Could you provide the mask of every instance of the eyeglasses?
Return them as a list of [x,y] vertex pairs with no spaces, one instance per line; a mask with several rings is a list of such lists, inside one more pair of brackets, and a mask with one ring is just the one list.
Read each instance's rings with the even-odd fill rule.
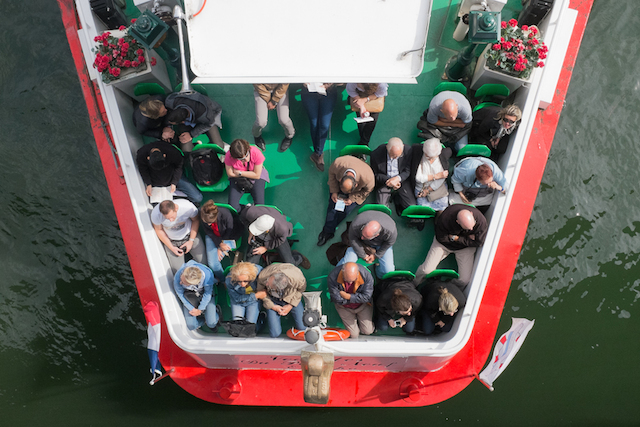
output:
[[516,123],[514,122],[516,121],[512,120],[506,118],[504,118],[502,119],[503,123],[510,124],[510,125]]
[[239,280],[236,282],[241,283],[251,283],[251,281],[249,280]]

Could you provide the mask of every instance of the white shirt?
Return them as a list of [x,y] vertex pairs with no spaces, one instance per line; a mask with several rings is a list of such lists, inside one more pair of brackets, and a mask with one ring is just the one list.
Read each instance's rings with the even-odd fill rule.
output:
[[153,224],[162,226],[170,240],[181,240],[188,236],[191,230],[192,219],[198,215],[198,209],[190,201],[183,199],[176,199],[174,202],[178,208],[177,215],[175,221],[171,221],[164,217],[160,211],[159,204],[155,206],[151,214],[151,220]]

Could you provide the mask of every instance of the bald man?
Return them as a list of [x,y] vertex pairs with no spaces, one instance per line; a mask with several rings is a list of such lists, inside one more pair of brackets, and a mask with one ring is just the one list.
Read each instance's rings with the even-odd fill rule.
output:
[[352,262],[348,262],[337,267],[328,275],[327,284],[331,299],[345,327],[350,333],[351,338],[358,338],[359,334],[368,335],[373,333],[375,329],[372,318],[373,314],[373,297],[374,280],[370,272],[365,266]]
[[401,139],[397,137],[391,137],[387,143],[380,146],[371,153],[370,159],[371,167],[374,173],[376,189],[376,203],[388,206],[393,198],[399,216],[407,206],[416,204],[415,198],[409,182],[410,171],[411,167],[411,147],[405,145]]
[[488,225],[484,215],[476,208],[461,204],[456,204],[448,207],[435,219],[435,236],[430,249],[423,264],[418,267],[414,283],[418,286],[423,280],[425,276],[435,270],[440,262],[450,254],[454,254],[457,262],[460,279],[466,286],[471,278],[476,248],[482,246],[486,237]]
[[469,102],[463,94],[453,91],[442,91],[432,98],[428,109],[423,114],[417,126],[422,131],[418,136],[425,139],[438,138],[446,145],[453,148],[456,152],[469,143],[467,135],[471,129],[472,115],[472,109]]
[[356,262],[360,257],[367,263],[373,263],[377,261],[379,265],[376,269],[376,274],[380,279],[387,273],[395,270],[392,245],[394,244],[397,238],[397,233],[396,224],[390,216],[382,212],[376,211],[366,211],[356,216],[349,229],[349,236],[350,246],[347,250],[344,257],[338,264],[339,265],[350,262]]

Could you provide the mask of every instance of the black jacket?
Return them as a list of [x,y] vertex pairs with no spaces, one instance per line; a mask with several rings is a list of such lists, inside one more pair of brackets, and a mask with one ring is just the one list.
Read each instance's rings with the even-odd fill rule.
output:
[[220,105],[206,96],[197,92],[187,93],[176,92],[167,96],[165,103],[166,108],[173,109],[184,107],[186,106],[194,112],[194,116],[193,121],[197,124],[189,133],[193,138],[206,132],[214,125],[222,127],[220,118],[222,109]]
[[506,152],[511,136],[516,130],[511,133],[502,137],[494,149],[490,141],[493,136],[496,135],[500,128],[499,120],[495,119],[502,107],[494,106],[488,106],[473,112],[472,128],[469,135],[469,142],[481,144],[485,145],[491,149],[491,157],[494,161],[500,155]]
[[223,240],[235,240],[242,237],[244,227],[243,226],[239,218],[232,213],[229,209],[222,207],[218,207],[218,216],[216,221],[220,235],[219,237],[215,235],[211,227],[202,221],[201,224],[203,225],[205,234],[212,239],[217,248]]
[[[166,187],[170,185],[176,185],[182,176],[183,158],[182,154],[176,147],[169,143],[161,141],[156,141],[145,145],[138,150],[136,157],[136,162],[141,176],[145,185],[150,185],[154,187]],[[160,170],[156,170],[151,168],[147,159],[152,149],[159,148],[162,153],[166,155],[166,166]]]
[[[477,208],[469,206],[465,204],[454,204],[446,208],[435,220],[435,237],[442,245],[451,250],[457,250],[469,247],[479,247],[484,243],[488,229],[488,225],[485,217]],[[476,223],[472,230],[465,230],[457,223],[457,214],[462,210],[468,210],[472,213]],[[451,235],[460,236],[457,241],[451,242],[449,236]],[[469,237],[474,235],[474,239]]]
[[[463,285],[463,283],[455,280],[449,281],[437,281],[428,282],[421,290],[421,294],[423,298],[423,315],[427,315],[432,319],[434,323],[441,321],[446,325],[440,329],[444,331],[450,330],[455,318],[462,310],[466,303],[466,298],[461,288],[456,283]],[[445,288],[458,302],[458,312],[452,316],[446,315],[439,309],[439,299],[441,294],[437,289],[441,287]]]
[[[133,122],[138,132],[143,135],[157,139],[162,139],[162,129],[169,125],[166,121],[166,116],[156,119],[152,119],[143,115],[138,106],[135,107],[133,114]],[[165,99],[165,95],[151,95],[148,99],[155,100],[159,100],[164,103]]]
[[422,296],[416,289],[412,281],[406,280],[395,280],[391,279],[380,282],[376,287],[375,303],[378,314],[381,318],[387,321],[395,317],[398,313],[391,307],[391,298],[393,297],[395,289],[400,289],[404,295],[408,297],[411,302],[412,308],[410,316],[403,316],[406,322],[413,319],[420,310],[422,305]]
[[[386,143],[377,148],[371,153],[370,160],[371,167],[374,173],[376,188],[384,187],[386,182],[390,178],[387,174],[387,152]],[[411,157],[411,147],[404,145],[403,154],[398,160],[398,165],[399,175],[402,182],[406,181],[409,177],[410,173]]]

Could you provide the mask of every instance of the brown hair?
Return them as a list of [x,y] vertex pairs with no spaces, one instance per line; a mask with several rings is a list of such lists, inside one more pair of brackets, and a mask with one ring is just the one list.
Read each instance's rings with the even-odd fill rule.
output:
[[362,83],[361,85],[363,89],[361,91],[357,86],[356,89],[357,93],[360,98],[372,96],[377,91],[379,84],[380,83]]
[[493,172],[490,166],[485,163],[484,163],[477,167],[475,174],[476,174],[476,179],[480,181],[484,181],[488,179],[493,177]]
[[218,213],[218,208],[212,200],[208,200],[200,207],[200,216],[203,222],[209,224],[213,223],[217,221]]
[[395,289],[392,296],[391,301],[391,308],[397,312],[403,312],[408,310],[412,307],[410,299],[405,295],[403,294],[401,289]]
[[151,99],[147,98],[139,104],[139,108],[143,115],[147,117],[152,119],[156,119],[160,118],[160,113],[164,107],[164,103],[157,99]]
[[173,201],[169,200],[164,200],[166,201],[161,202],[159,206],[159,208],[160,212],[164,215],[166,215],[170,212],[176,210],[176,206]]
[[241,159],[245,157],[250,150],[250,146],[247,140],[241,139],[235,139],[230,146],[229,153],[233,158],[237,159]]
[[232,267],[229,274],[232,282],[238,282],[239,276],[246,275],[250,281],[254,281],[258,275],[258,271],[255,264],[248,262],[240,262]]

